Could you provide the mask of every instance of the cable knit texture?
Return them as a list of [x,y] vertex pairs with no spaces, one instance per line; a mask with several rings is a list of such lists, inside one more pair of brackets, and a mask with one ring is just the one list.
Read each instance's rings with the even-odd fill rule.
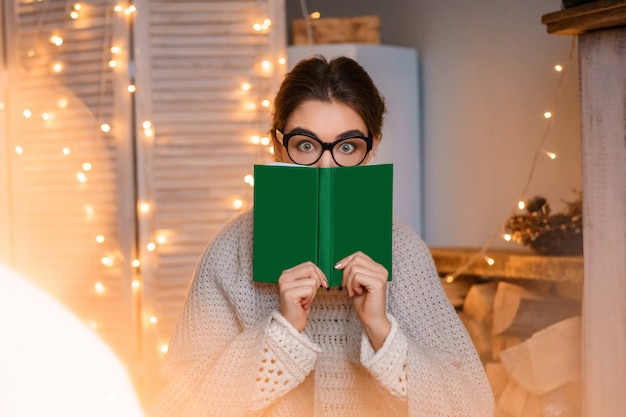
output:
[[307,326],[300,334],[279,313],[278,285],[252,282],[252,213],[251,209],[228,223],[208,246],[196,269],[190,290],[162,370],[169,382],[154,407],[155,416],[283,417],[300,416],[335,416],[488,417],[493,415],[493,397],[477,354],[464,328],[442,289],[430,252],[418,236],[407,226],[394,221],[393,234],[393,279],[388,286],[388,314],[392,329],[381,349],[374,351],[351,305],[347,292],[337,288],[320,289],[315,299]]

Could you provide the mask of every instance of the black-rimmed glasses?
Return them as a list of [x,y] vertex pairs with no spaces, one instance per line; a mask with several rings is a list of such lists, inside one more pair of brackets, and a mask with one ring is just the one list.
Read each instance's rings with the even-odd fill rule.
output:
[[337,165],[342,166],[355,166],[361,164],[366,158],[369,152],[372,148],[372,138],[368,136],[354,135],[343,137],[331,143],[323,142],[313,134],[306,132],[298,131],[285,134],[276,129],[277,138],[285,147],[290,158],[295,163],[301,165],[313,165],[320,159],[324,151],[328,150]]

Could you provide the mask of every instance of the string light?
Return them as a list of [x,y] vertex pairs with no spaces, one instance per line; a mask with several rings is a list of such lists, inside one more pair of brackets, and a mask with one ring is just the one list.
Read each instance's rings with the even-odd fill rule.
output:
[[[498,231],[491,236],[479,251],[470,256],[467,262],[461,266],[453,273],[446,276],[445,281],[451,283],[471,266],[479,257],[483,257],[491,266],[496,261],[484,254],[499,235],[506,241],[511,241],[511,236],[508,234],[502,234],[501,231],[504,225],[503,221],[498,227]],[[547,139],[552,125],[552,112],[546,111],[543,116],[550,121],[546,127],[542,138],[537,149],[524,187],[521,195],[525,196],[532,180],[539,154],[545,153],[551,159],[555,159],[557,154],[543,150],[543,146]],[[554,66],[555,71],[559,73],[559,80],[552,108],[557,108],[557,106],[563,85],[565,75],[567,73],[562,65],[559,64]],[[573,62],[576,43],[576,37],[572,37],[567,66],[569,68]],[[524,199],[520,199],[517,203],[517,208],[522,211],[526,206]]]

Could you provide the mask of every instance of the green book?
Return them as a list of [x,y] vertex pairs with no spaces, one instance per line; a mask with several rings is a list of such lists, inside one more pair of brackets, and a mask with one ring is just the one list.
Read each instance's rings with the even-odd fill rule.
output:
[[347,167],[319,168],[294,165],[255,165],[254,170],[254,225],[253,248],[253,280],[259,282],[277,282],[283,271],[306,261],[314,262],[325,274],[330,286],[341,286],[342,272],[333,267],[338,261],[357,251],[362,251],[387,269],[391,281],[393,165],[388,164]]

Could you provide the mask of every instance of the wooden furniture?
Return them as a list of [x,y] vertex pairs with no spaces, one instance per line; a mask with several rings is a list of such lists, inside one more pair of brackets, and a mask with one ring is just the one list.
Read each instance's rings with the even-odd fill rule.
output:
[[626,0],[601,0],[544,15],[542,20],[550,34],[578,36],[582,125],[584,272],[582,337],[583,415],[588,417],[603,416],[619,417],[626,416],[626,391],[623,385],[626,378],[626,135]]

